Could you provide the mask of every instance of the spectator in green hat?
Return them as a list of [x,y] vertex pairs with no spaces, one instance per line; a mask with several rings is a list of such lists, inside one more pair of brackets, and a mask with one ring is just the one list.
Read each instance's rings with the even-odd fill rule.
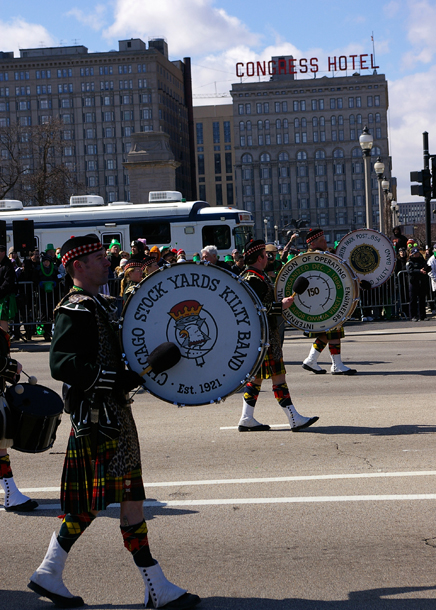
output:
[[107,257],[111,264],[111,273],[110,277],[114,277],[115,273],[115,268],[120,265],[121,257],[120,253],[121,245],[119,241],[115,239],[113,239],[110,244],[108,257]]

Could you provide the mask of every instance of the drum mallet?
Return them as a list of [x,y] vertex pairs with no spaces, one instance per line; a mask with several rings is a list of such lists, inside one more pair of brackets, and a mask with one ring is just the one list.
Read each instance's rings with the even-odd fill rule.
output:
[[179,349],[173,342],[164,342],[153,350],[148,357],[148,365],[140,374],[142,377],[151,371],[156,374],[159,374],[175,366],[181,360],[181,354]]
[[28,379],[28,383],[31,385],[36,385],[37,383],[37,379],[34,375],[30,376],[23,370],[20,372],[25,375]]
[[[28,379],[29,384],[32,385],[36,385],[37,383],[37,379],[34,375],[30,376],[22,370],[21,373],[23,373]],[[15,384],[14,387],[15,392],[19,395],[23,393],[24,391],[24,387],[20,384]]]
[[309,285],[309,280],[305,277],[303,276],[299,276],[294,283],[293,288],[293,294],[290,296],[295,297],[296,295],[300,295],[305,292]]

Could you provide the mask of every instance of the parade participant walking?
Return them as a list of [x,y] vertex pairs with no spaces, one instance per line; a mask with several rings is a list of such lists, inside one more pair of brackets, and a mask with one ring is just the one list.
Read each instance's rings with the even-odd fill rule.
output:
[[269,346],[257,377],[246,385],[243,401],[242,413],[238,428],[239,432],[254,431],[265,431],[270,429],[270,425],[261,425],[254,417],[254,410],[263,379],[271,378],[274,396],[288,418],[292,431],[296,432],[310,426],[317,421],[319,417],[305,417],[299,414],[292,402],[286,380],[286,372],[283,360],[283,354],[277,324],[277,317],[281,316],[283,310],[289,308],[294,300],[294,296],[286,297],[280,302],[274,302],[274,285],[264,270],[267,266],[268,260],[265,249],[266,245],[263,240],[252,241],[245,245],[245,261],[248,266],[243,275],[244,279],[254,291],[266,308],[269,328]]
[[[344,336],[344,327],[330,331],[321,333],[317,332],[309,332],[304,334],[311,338],[315,338],[308,357],[303,362],[303,368],[316,374],[322,374],[327,371],[321,368],[317,362],[321,353],[328,343],[332,362],[331,369],[331,373],[335,375],[352,375],[358,372],[354,369],[350,369],[342,362],[341,355],[341,340]],[[308,246],[308,252],[319,251],[326,251],[328,246],[322,229],[318,228],[309,230],[306,237],[306,242]]]
[[[22,494],[17,487],[12,472],[8,450],[9,439],[0,439],[0,483],[5,493],[4,506],[6,511],[11,512],[26,512],[34,510],[38,506],[37,502]],[[10,357],[10,342],[8,334],[0,327],[0,382],[3,393],[5,389],[5,382],[16,383],[22,368],[20,363]]]
[[114,326],[116,309],[114,299],[98,294],[99,286],[107,282],[109,262],[97,235],[88,235],[70,239],[62,247],[62,261],[75,284],[72,289],[56,307],[55,328],[50,354],[51,376],[70,385],[65,406],[71,414],[72,428],[68,444],[61,484],[61,506],[65,514],[58,536],[53,534],[46,556],[30,579],[29,588],[63,607],[77,607],[85,604],[81,597],[72,595],[63,583],[62,575],[70,549],[100,511],[105,509],[109,504],[120,503],[121,534],[127,549],[131,552],[145,584],[145,605],[151,603],[154,608],[187,610],[200,601],[198,596],[189,594],[166,579],[159,565],[152,557],[148,543],[147,528],[143,515],[144,488],[142,479],[140,451],[136,428],[126,394],[141,384],[142,378],[134,372],[125,369],[120,348]]

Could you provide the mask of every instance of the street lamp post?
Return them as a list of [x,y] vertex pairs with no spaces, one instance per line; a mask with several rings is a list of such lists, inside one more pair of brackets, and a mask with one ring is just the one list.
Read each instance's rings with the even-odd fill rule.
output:
[[276,225],[274,225],[275,237],[275,242],[277,246],[279,244],[278,237],[278,226]]
[[373,143],[373,139],[366,126],[365,126],[359,139],[365,166],[365,193],[366,215],[366,224],[367,228],[372,228],[372,212],[371,189],[370,166],[370,156]]
[[264,218],[264,228],[265,242],[269,241],[268,240],[268,219],[266,218]]
[[391,204],[392,218],[392,223],[393,227],[397,226],[399,223],[398,215],[399,209],[398,203],[394,202]]
[[374,165],[374,170],[377,176],[378,182],[379,211],[379,230],[381,233],[385,233],[384,205],[382,190],[382,185],[383,177],[385,166],[380,157],[378,157],[376,162]]
[[384,176],[381,182],[381,187],[384,194],[384,204],[383,208],[384,214],[383,218],[384,220],[384,230],[385,234],[389,234],[389,229],[392,231],[393,227],[388,227],[390,219],[389,214],[390,204],[392,200],[393,196],[389,191],[390,184],[386,177]]

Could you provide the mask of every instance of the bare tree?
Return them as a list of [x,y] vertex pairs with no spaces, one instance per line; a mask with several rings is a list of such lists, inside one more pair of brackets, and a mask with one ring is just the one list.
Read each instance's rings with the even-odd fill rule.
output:
[[46,205],[52,203],[66,203],[70,195],[81,191],[83,187],[78,180],[75,171],[63,162],[63,144],[62,135],[63,123],[59,118],[51,117],[48,121],[36,126],[22,126],[15,124],[7,128],[0,129],[0,179],[0,194],[3,198],[10,191],[26,205]]
[[22,147],[22,143],[23,136],[21,128],[16,122],[11,125],[0,128],[0,199],[4,199],[8,194],[12,194],[19,183],[19,181],[26,169]]

